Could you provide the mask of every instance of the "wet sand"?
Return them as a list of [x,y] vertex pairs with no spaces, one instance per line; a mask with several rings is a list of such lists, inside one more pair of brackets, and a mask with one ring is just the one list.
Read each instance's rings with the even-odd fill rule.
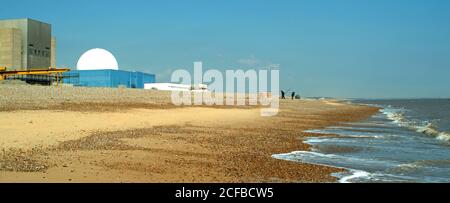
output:
[[17,109],[11,108],[0,112],[0,142],[2,150],[0,154],[0,182],[194,182],[332,182],[337,181],[329,174],[343,170],[336,168],[278,160],[270,157],[275,154],[308,149],[308,145],[302,143],[302,139],[310,134],[301,131],[367,118],[377,112],[377,108],[325,101],[282,100],[279,114],[274,117],[260,117],[258,108],[175,107],[169,105],[159,108],[153,104],[131,105],[123,105],[111,102],[79,103],[60,105],[56,110],[51,107]]

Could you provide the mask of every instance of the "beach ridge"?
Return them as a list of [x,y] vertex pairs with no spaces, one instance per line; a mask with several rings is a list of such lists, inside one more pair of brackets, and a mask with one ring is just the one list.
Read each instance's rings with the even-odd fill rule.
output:
[[[109,102],[105,111],[98,111],[77,105],[67,105],[67,109],[60,108],[56,110],[49,109],[2,111],[0,118],[0,128],[2,132],[0,164],[0,182],[203,182],[333,182],[337,180],[329,174],[343,171],[343,169],[274,159],[271,155],[309,149],[309,145],[302,143],[302,139],[310,134],[302,131],[364,119],[378,112],[378,108],[327,100],[281,100],[279,115],[272,117],[261,117],[257,108],[192,107],[164,108],[137,106],[131,108]],[[158,97],[156,92],[151,92],[153,97]],[[103,102],[97,102],[97,106],[101,107]],[[136,102],[128,98],[127,102]]]

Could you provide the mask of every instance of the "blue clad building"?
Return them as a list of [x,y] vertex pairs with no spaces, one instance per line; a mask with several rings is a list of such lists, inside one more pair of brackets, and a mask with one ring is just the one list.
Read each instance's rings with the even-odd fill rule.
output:
[[103,70],[74,70],[67,72],[63,74],[63,82],[67,84],[73,84],[74,86],[97,87],[108,87],[115,88],[121,86],[129,88],[144,88],[144,83],[155,83],[155,75],[141,72],[118,70],[114,70],[107,69]]

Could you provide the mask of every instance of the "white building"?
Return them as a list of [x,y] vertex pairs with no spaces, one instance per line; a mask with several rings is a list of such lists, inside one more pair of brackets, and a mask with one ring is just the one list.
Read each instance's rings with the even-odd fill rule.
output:
[[208,86],[204,84],[192,85],[178,84],[172,83],[145,83],[144,85],[144,89],[160,90],[167,91],[187,91],[200,92],[204,92],[208,91],[207,87]]

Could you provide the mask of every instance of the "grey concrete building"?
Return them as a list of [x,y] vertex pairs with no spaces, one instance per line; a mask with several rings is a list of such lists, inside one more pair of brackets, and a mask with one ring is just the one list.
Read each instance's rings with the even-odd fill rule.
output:
[[57,67],[56,64],[56,39],[57,38],[53,37],[51,39],[51,55],[50,53],[51,57],[51,67],[55,68]]
[[11,29],[0,29],[0,67],[7,67],[8,70],[17,70],[22,68],[22,34],[20,29],[11,28]]
[[47,68],[56,66],[56,42],[51,33],[51,25],[49,24],[31,19],[14,19],[10,20],[0,20],[0,66],[5,66],[9,70],[27,70],[39,68]]

